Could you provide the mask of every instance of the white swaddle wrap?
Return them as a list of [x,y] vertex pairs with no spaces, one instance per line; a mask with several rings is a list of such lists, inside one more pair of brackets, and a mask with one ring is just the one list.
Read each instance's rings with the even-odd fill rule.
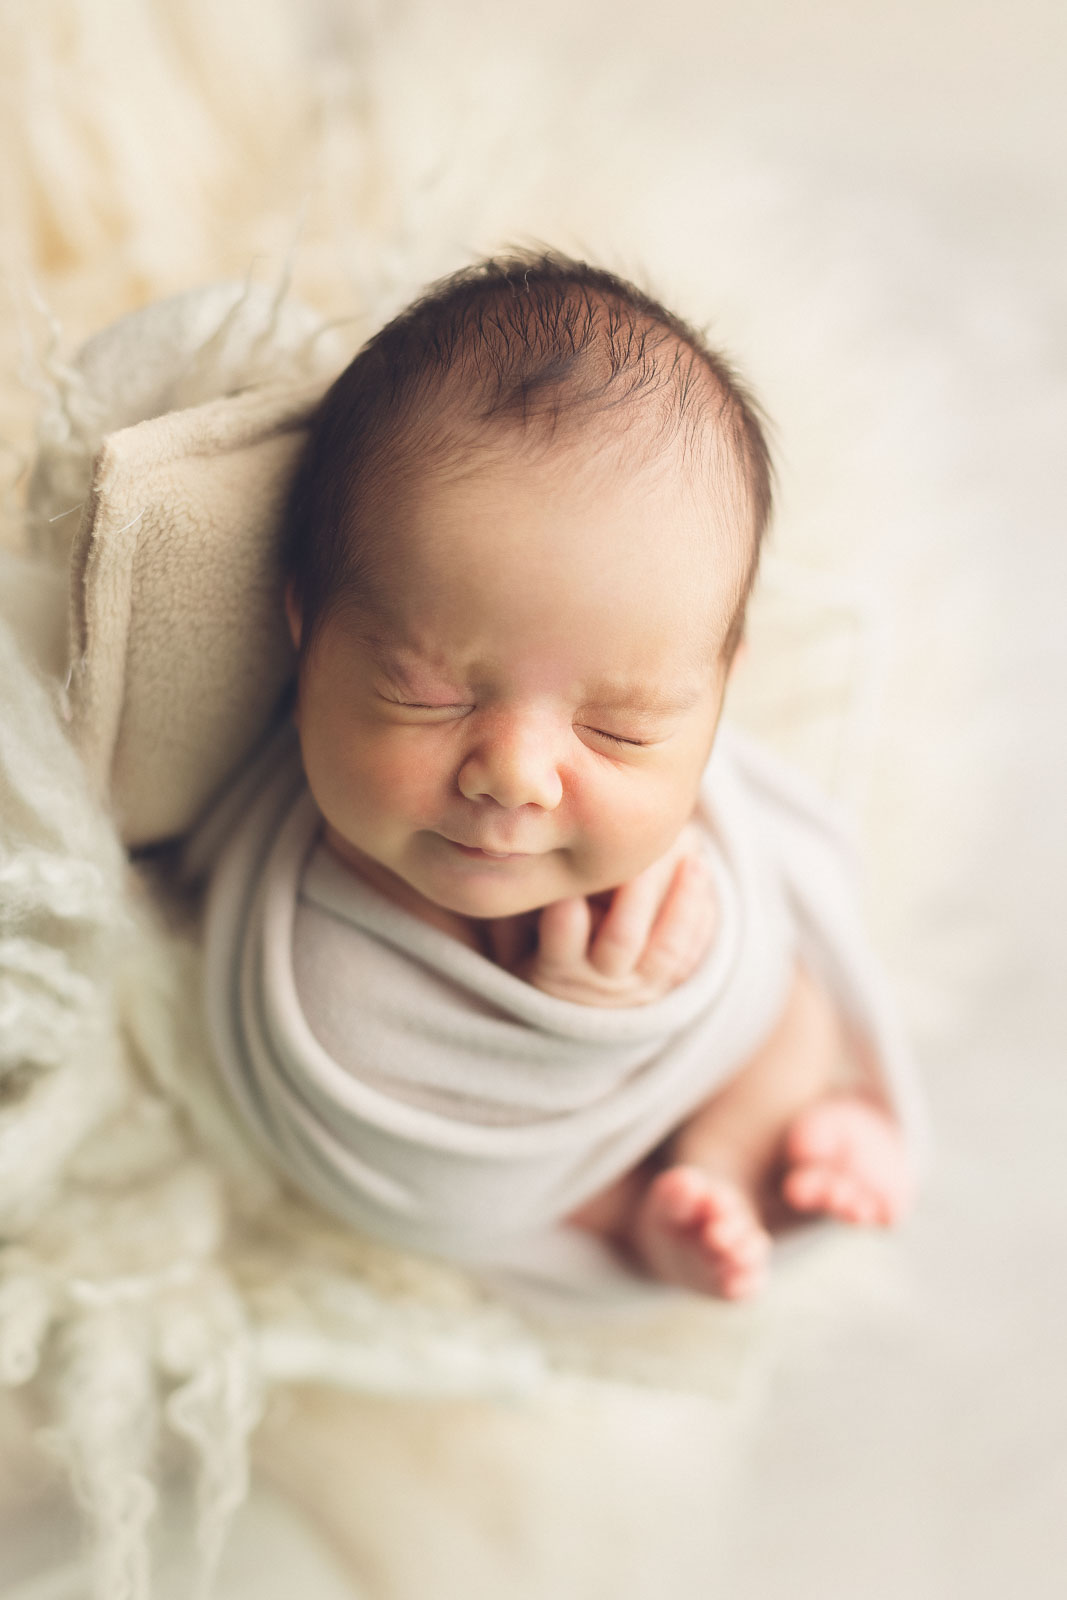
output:
[[234,1099],[275,1161],[303,1190],[338,1216],[388,1243],[471,1264],[514,1266],[571,1212],[642,1158],[739,1067],[780,1015],[797,956],[821,974],[879,1061],[884,1093],[916,1146],[924,1144],[924,1120],[908,1052],[863,932],[840,831],[806,782],[729,729],[720,733],[702,785],[699,810],[714,874],[718,916],[713,949],[689,980],[654,1005],[615,1010],[587,1007],[549,996],[391,902],[338,863],[320,841],[321,822],[303,777],[295,734],[286,729],[227,799],[208,831],[224,834],[209,893],[206,944],[209,1021],[215,1049]]

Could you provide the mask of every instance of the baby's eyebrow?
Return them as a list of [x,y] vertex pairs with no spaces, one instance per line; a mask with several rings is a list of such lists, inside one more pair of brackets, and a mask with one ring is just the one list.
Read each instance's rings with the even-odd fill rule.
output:
[[451,671],[445,662],[413,646],[398,642],[396,638],[380,634],[363,633],[362,637],[372,654],[377,668],[387,677],[401,684],[411,683],[418,676],[429,674],[442,681],[457,682],[462,675]]
[[427,663],[426,654],[399,632],[363,610],[353,610],[340,620],[351,637],[374,656],[377,665],[388,670],[400,670],[414,662]]
[[675,714],[693,709],[703,695],[703,686],[690,685],[671,691],[655,692],[645,682],[631,685],[620,684],[602,687],[585,702],[585,709],[601,711],[623,711],[652,716]]
[[[584,713],[623,713],[649,718],[677,715],[693,709],[706,693],[706,685],[703,679],[692,678],[671,689],[656,690],[645,680],[605,680],[580,698]],[[379,669],[395,681],[405,683],[418,671],[428,671],[450,681],[466,678],[466,671],[456,672],[443,660],[414,643],[362,618],[358,634],[363,645],[371,651]]]

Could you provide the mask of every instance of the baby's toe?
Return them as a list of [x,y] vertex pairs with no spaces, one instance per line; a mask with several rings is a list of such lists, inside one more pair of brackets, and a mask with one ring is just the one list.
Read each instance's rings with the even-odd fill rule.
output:
[[713,1212],[703,1229],[703,1239],[709,1248],[718,1252],[733,1252],[743,1245],[754,1232],[752,1216],[738,1206],[730,1205],[726,1209]]
[[870,1198],[853,1175],[838,1171],[831,1167],[812,1164],[794,1168],[785,1174],[782,1186],[784,1197],[793,1208],[800,1211],[824,1213],[843,1221],[864,1222]]
[[659,1174],[649,1188],[648,1205],[664,1224],[672,1228],[681,1229],[696,1227],[707,1220],[710,1211],[705,1176],[697,1169],[678,1165]]
[[861,1224],[891,1224],[907,1210],[913,1192],[910,1165],[900,1127],[884,1109],[859,1095],[841,1095],[826,1099],[801,1114],[787,1132],[784,1149],[786,1171],[781,1185],[783,1197],[796,1211],[825,1212],[839,1220]]
[[635,1242],[640,1254],[658,1277],[698,1292],[717,1294],[729,1299],[742,1299],[756,1293],[763,1283],[771,1243],[747,1197],[732,1182],[698,1168],[679,1166],[659,1174],[650,1186],[636,1224]]
[[765,1286],[767,1275],[767,1267],[765,1259],[749,1265],[738,1264],[732,1265],[721,1263],[718,1272],[718,1293],[724,1298],[730,1300],[741,1300],[753,1297]]
[[769,1236],[755,1219],[751,1212],[707,1223],[701,1233],[705,1248],[721,1260],[740,1267],[754,1266],[764,1263],[770,1253],[771,1243]]

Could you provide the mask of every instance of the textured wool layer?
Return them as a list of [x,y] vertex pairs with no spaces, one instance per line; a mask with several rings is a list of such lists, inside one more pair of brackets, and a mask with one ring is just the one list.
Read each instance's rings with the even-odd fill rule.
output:
[[[802,418],[793,459],[809,469],[778,539],[815,564],[853,571],[881,537],[894,551],[888,578],[920,644],[954,638],[952,669],[941,657],[925,743],[912,724],[928,690],[897,682],[898,725],[882,732],[875,834],[881,929],[911,985],[911,1010],[954,1022],[952,984],[972,952],[964,928],[939,940],[913,903],[967,851],[967,817],[943,814],[965,756],[935,735],[974,709],[967,667],[984,639],[955,555],[938,556],[958,505],[956,476],[935,447],[963,395],[958,361],[929,338],[945,263],[913,215],[893,216],[892,231],[933,287],[917,314],[880,233],[804,170],[740,168],[732,147],[713,160],[686,145],[683,223],[672,235],[662,169],[646,194],[623,150],[615,79],[603,108],[614,168],[565,153],[546,207],[531,188],[529,167],[551,149],[560,74],[530,92],[528,38],[504,61],[493,29],[455,28],[452,10],[416,9],[409,29],[386,27],[374,7],[338,7],[326,50],[311,60],[303,7],[265,0],[254,11],[181,0],[154,9],[137,0],[47,0],[0,15],[5,230],[76,338],[150,299],[283,255],[309,193],[300,285],[312,304],[369,332],[435,272],[515,234],[594,239],[619,242],[615,211],[632,219],[629,261],[657,261],[661,284],[685,283],[694,316],[715,315],[739,351],[752,350],[776,412]],[[11,1237],[0,1295],[2,1374],[49,1410],[93,1520],[99,1597],[144,1596],[157,1440],[183,1420],[204,1461],[202,1525],[209,1552],[242,1485],[244,1443],[263,1382],[319,1381],[322,1420],[300,1451],[284,1415],[274,1430],[277,1465],[291,1492],[331,1508],[339,1538],[354,1524],[404,1595],[432,1588],[438,1506],[451,1487],[426,1471],[426,1417],[340,1405],[340,1393],[512,1392],[538,1380],[547,1351],[570,1368],[732,1396],[763,1368],[767,1340],[788,1344],[856,1295],[879,1302],[885,1279],[860,1242],[821,1250],[760,1309],[703,1306],[633,1329],[612,1324],[531,1340],[456,1274],[371,1247],[284,1197],[219,1105],[196,1024],[200,956],[195,941],[155,919],[158,884],[126,874],[115,830],[84,782],[61,716],[66,575],[6,563],[1,574],[20,642],[3,660],[3,783],[5,1037],[12,1041],[0,1115],[0,1202]],[[874,734],[870,690],[884,659],[854,586],[784,566],[765,568],[749,682],[734,689],[754,723],[826,776],[860,791]],[[89,478],[99,416],[50,309],[39,302],[3,324],[5,372],[19,369],[18,338],[43,340],[41,358],[23,363],[43,406],[9,383],[3,392],[2,439],[26,453],[36,426],[54,469],[43,528],[6,497],[4,542],[65,543]],[[617,1389],[590,1403],[571,1383],[509,1463],[524,1495],[540,1461],[543,1538],[564,1524],[548,1484],[586,1490],[582,1448],[567,1481],[557,1456],[567,1417],[592,1414],[606,1453],[647,1473],[645,1443],[658,1438],[667,1495],[683,1419],[657,1394],[636,1420]],[[1016,311],[997,283],[978,284],[952,259],[953,307],[997,330]],[[602,1563],[625,1592],[644,1553],[612,1508]],[[477,1421],[463,1411],[441,1415],[435,1446],[478,1449]],[[856,351],[885,390],[873,417],[854,409]],[[516,1574],[482,1588],[488,1538],[467,1551],[468,1593],[511,1592]],[[400,1436],[417,1465],[390,1507],[390,1449]],[[697,1452],[681,1468],[711,1522],[708,1460]],[[735,1465],[737,1436],[709,1417],[710,1454]],[[185,405],[226,389],[196,388],[192,361]],[[967,503],[967,552],[976,520],[997,515]],[[1018,457],[1037,430],[1020,411]],[[412,1497],[430,1538],[411,1540]],[[581,174],[591,174],[584,198],[560,197]],[[193,1413],[172,1402],[193,1384]],[[474,115],[467,88],[488,97]]]
[[113,825],[101,814],[46,688],[22,661],[6,628],[0,628],[0,811],[3,817],[0,996],[4,1019],[0,1121],[0,1224],[10,1240],[0,1259],[0,1381],[35,1386],[53,1414],[48,1439],[67,1466],[96,1536],[96,1593],[111,1600],[139,1600],[148,1593],[147,1538],[160,1429],[184,1440],[199,1464],[201,1580],[207,1589],[229,1516],[247,1493],[247,1439],[260,1414],[264,1382],[315,1378],[359,1389],[400,1393],[513,1392],[534,1383],[545,1359],[525,1332],[455,1275],[375,1249],[284,1196],[243,1142],[222,1102],[197,1024],[200,959],[187,938],[164,929],[146,901],[147,884],[129,873]]
[[[4,1098],[0,1113],[0,1217],[11,1241],[0,1260],[0,1373],[5,1383],[28,1387],[52,1416],[47,1436],[66,1468],[93,1530],[94,1592],[104,1600],[144,1600],[150,1591],[149,1541],[157,1497],[159,1439],[182,1441],[198,1466],[200,1581],[206,1594],[230,1517],[247,1492],[248,1442],[272,1385],[314,1380],[358,1392],[402,1395],[513,1394],[543,1385],[552,1366],[731,1396],[765,1354],[776,1320],[749,1322],[743,1340],[712,1304],[665,1307],[635,1327],[597,1320],[532,1329],[456,1270],[388,1250],[331,1223],[287,1193],[245,1141],[222,1096],[199,1024],[200,953],[185,912],[156,878],[129,870],[116,827],[71,743],[62,673],[62,584],[46,561],[3,555],[2,589],[11,626],[0,638],[0,816],[2,820],[0,978],[4,1021]],[[796,1285],[818,1285],[815,1262]]]
[[[456,1270],[376,1246],[309,1209],[285,1191],[234,1124],[198,1023],[202,958],[185,909],[154,879],[127,866],[116,816],[101,805],[101,769],[88,772],[72,747],[63,638],[65,578],[54,566],[68,539],[43,511],[90,483],[102,417],[127,423],[125,367],[63,366],[34,481],[33,537],[52,527],[36,559],[4,555],[1,591],[11,631],[3,634],[0,794],[5,1097],[0,1113],[0,1217],[13,1240],[0,1259],[0,1372],[6,1384],[27,1385],[52,1415],[48,1438],[65,1465],[93,1532],[94,1592],[103,1600],[146,1600],[161,1437],[183,1441],[198,1467],[200,1581],[206,1594],[232,1513],[246,1495],[249,1439],[272,1385],[312,1380],[357,1392],[402,1395],[513,1394],[543,1386],[552,1367],[734,1396],[795,1312],[747,1323],[744,1337],[710,1305],[662,1308],[635,1326],[597,1320],[531,1328]],[[180,389],[167,390],[160,356],[147,405],[172,392],[202,406],[215,391],[242,387],[274,301],[268,299],[220,359],[220,330],[233,327],[234,291],[226,286],[184,306]],[[777,588],[792,635],[847,645],[819,702],[832,753],[854,750],[844,718],[859,613],[831,586],[798,589],[788,569],[778,569]],[[803,1310],[830,1304],[845,1280],[821,1294],[817,1260],[795,1279]],[[189,327],[210,329],[201,370]],[[164,308],[160,327],[175,328],[174,309]]]
[[[4,555],[1,590],[11,631],[3,635],[0,794],[5,1095],[0,1111],[0,1217],[13,1240],[0,1259],[0,1371],[6,1383],[28,1387],[52,1415],[49,1438],[68,1471],[93,1532],[95,1592],[102,1600],[146,1600],[161,1437],[183,1441],[198,1466],[201,1580],[206,1593],[232,1513],[246,1495],[249,1439],[270,1388],[281,1382],[317,1381],[351,1391],[400,1395],[513,1394],[543,1386],[552,1367],[734,1396],[787,1325],[794,1335],[797,1309],[746,1323],[726,1322],[713,1305],[662,1308],[636,1326],[598,1320],[532,1329],[458,1271],[385,1249],[331,1223],[287,1193],[240,1133],[220,1092],[200,1024],[201,955],[187,915],[157,878],[128,869],[115,816],[101,805],[101,768],[89,773],[71,745],[64,641],[65,575],[53,566],[69,538],[43,511],[90,482],[102,418],[128,423],[126,366],[58,364],[31,506],[35,542],[51,527],[36,559]],[[225,285],[183,305],[180,386],[168,389],[161,355],[146,404],[172,393],[201,406],[262,370],[264,325],[287,328],[269,297],[250,320],[233,321],[234,291]],[[798,585],[788,568],[778,568],[776,588],[794,665],[806,639],[845,647],[813,696],[832,769],[859,748],[848,723],[853,665],[868,649],[863,617],[835,585]],[[819,1291],[819,1261],[808,1261],[794,1282],[804,1312],[831,1304],[845,1277]],[[163,308],[164,345],[174,354],[174,308]],[[189,328],[209,329],[202,367]],[[292,344],[279,354],[280,370],[291,370]],[[223,328],[246,334],[220,346]]]
[[[1054,1264],[1064,1255],[1064,899],[1062,711],[1067,685],[1063,455],[1067,410],[1063,339],[1062,70],[1067,12],[1037,0],[982,11],[953,0],[878,7],[723,7],[681,0],[630,29],[603,0],[519,8],[413,0],[41,0],[0,8],[0,249],[17,270],[0,322],[0,541],[23,539],[16,480],[44,404],[57,431],[66,425],[51,385],[82,338],[146,301],[250,270],[268,280],[301,227],[297,292],[327,317],[356,316],[354,342],[435,273],[514,239],[542,238],[641,274],[733,351],[775,420],[782,491],[773,549],[793,559],[765,580],[751,619],[751,655],[731,692],[734,714],[862,804],[864,906],[928,1065],[944,1159],[913,1223],[892,1236],[834,1234],[752,1308],[709,1306],[655,1329],[602,1328],[569,1355],[657,1386],[551,1384],[536,1407],[385,1402],[341,1392],[368,1376],[370,1339],[320,1340],[344,1309],[354,1326],[366,1274],[342,1274],[343,1246],[299,1224],[243,1278],[274,1317],[308,1304],[308,1275],[330,1266],[332,1286],[288,1337],[289,1371],[316,1341],[324,1387],[287,1395],[257,1431],[258,1457],[348,1566],[348,1593],[401,1600],[690,1595],[799,1596],[943,1594],[1058,1596],[1064,1565],[1064,1296]],[[0,1416],[0,1591],[81,1597],[88,1584],[52,1572],[77,1539],[32,1541],[33,1436],[61,1356],[58,1336]],[[139,1045],[168,1108],[198,1100],[193,946],[146,936],[138,955]],[[227,1597],[333,1594],[275,1540],[276,1505],[245,1526]],[[44,661],[65,623],[62,575],[57,630],[44,590],[2,570],[26,661]],[[763,1372],[768,1338],[780,1356],[768,1400],[756,1381],[741,1415],[664,1389],[700,1369],[725,1394]],[[50,898],[87,858],[48,845]],[[59,760],[45,770],[70,819],[83,803]],[[73,1095],[90,1060],[55,1035]],[[92,1183],[122,1170],[117,1139],[107,1140]],[[34,1227],[32,1251],[65,1268]],[[23,291],[27,270],[53,315]],[[31,1321],[47,1296],[19,1301]]]

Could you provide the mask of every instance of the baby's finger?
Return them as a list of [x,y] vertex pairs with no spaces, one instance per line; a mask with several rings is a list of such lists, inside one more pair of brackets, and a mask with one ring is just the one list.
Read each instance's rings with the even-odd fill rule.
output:
[[541,964],[567,970],[584,964],[592,926],[592,911],[585,897],[572,897],[549,904],[541,912],[538,924],[538,960]]
[[693,972],[710,947],[716,920],[711,873],[705,861],[699,856],[689,856],[680,861],[637,968],[643,976],[654,984],[680,980]]
[[604,977],[615,978],[632,972],[644,950],[663,896],[664,880],[662,865],[658,862],[616,890],[610,906],[590,946],[589,961]]

